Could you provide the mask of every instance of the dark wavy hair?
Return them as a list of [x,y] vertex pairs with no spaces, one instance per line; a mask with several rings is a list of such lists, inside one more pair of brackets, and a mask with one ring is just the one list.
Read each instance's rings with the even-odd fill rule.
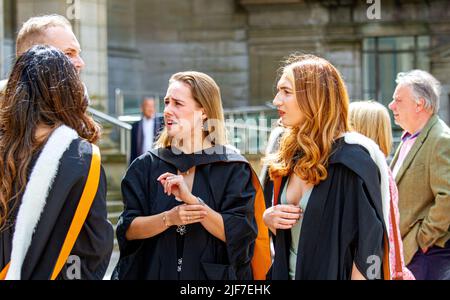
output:
[[[55,47],[39,45],[33,47],[18,57],[8,81],[4,98],[0,105],[0,231],[7,227],[10,213],[17,203],[17,199],[23,192],[27,183],[28,169],[33,156],[42,148],[52,131],[61,125],[65,125],[74,129],[79,136],[94,144],[100,137],[100,127],[91,117],[86,114],[88,103],[84,95],[84,87],[75,68],[64,54]],[[36,129],[41,125],[51,128],[50,134],[41,139],[36,139]]]

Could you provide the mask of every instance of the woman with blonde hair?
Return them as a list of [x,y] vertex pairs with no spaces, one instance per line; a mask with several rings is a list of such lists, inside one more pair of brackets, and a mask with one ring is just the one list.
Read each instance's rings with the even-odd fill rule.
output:
[[348,121],[348,109],[349,101],[345,85],[338,70],[326,60],[313,55],[292,55],[286,62],[277,85],[277,93],[273,102],[279,113],[282,125],[286,128],[277,153],[268,156],[266,161],[269,165],[269,174],[274,186],[272,197],[273,206],[265,211],[263,218],[273,235],[275,250],[274,259],[270,274],[272,279],[374,279],[386,276],[386,271],[382,272],[384,248],[385,244],[383,240],[385,232],[377,167],[363,147],[345,143],[344,135],[349,130]]
[[[392,130],[390,118],[387,108],[381,104],[375,101],[357,101],[350,104],[349,122],[351,129],[373,140],[379,146],[385,157],[390,155],[392,147]],[[397,279],[402,279],[415,280],[414,276],[409,269],[407,269],[404,263],[403,250],[403,246],[399,226],[398,193],[397,187],[391,171],[386,164],[386,168],[380,168],[381,176],[388,178],[388,186],[389,190],[387,194],[389,198],[389,213],[390,211],[388,226],[389,224],[389,257],[391,277]]]
[[263,224],[261,217],[265,207],[261,188],[256,176],[245,158],[227,146],[222,105],[219,88],[212,78],[204,73],[188,71],[172,74],[164,101],[165,105],[164,114],[165,127],[157,142],[158,148],[140,156],[130,166],[122,182],[122,190],[125,208],[119,220],[117,232],[121,256],[113,275],[113,279],[209,279],[213,280],[230,279],[264,279],[270,264],[268,228]]

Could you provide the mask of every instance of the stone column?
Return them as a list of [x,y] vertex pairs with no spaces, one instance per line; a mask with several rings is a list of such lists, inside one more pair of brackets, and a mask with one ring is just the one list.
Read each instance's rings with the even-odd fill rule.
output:
[[21,0],[17,0],[17,23],[19,28],[24,21],[33,16],[45,14],[59,14],[64,16],[72,23],[74,32],[81,45],[82,51],[81,55],[86,64],[85,68],[81,74],[81,78],[86,85],[91,99],[91,105],[95,108],[107,112],[107,100],[108,96],[107,87],[107,67],[107,21],[106,17],[107,13],[106,0],[43,0],[37,1]]
[[[144,78],[149,79],[144,74],[145,63],[136,45],[136,4],[135,0],[124,1],[122,0],[107,0],[108,26],[108,83],[108,90],[111,100],[108,104],[109,113],[116,113],[115,90],[120,88],[124,101],[123,105],[125,113],[139,113],[140,102],[143,96],[142,92],[143,88],[142,82]],[[135,111],[130,112],[130,108],[136,107]]]
[[82,73],[82,78],[88,89],[92,107],[100,110],[104,112],[108,112],[108,64],[107,41],[107,5],[106,0],[79,0],[79,7],[81,10],[78,16],[75,13],[74,26],[74,30],[79,40],[82,50],[82,57],[86,64],[85,68]]
[[4,18],[4,13],[3,0],[0,0],[0,80],[2,80],[3,79],[5,75],[4,64]]
[[431,72],[441,83],[442,87],[440,101],[440,105],[439,116],[448,124],[450,124],[450,80],[449,76],[450,64],[450,22],[443,22],[437,23],[437,22],[429,27],[432,28],[431,41],[431,49],[433,49],[430,56],[431,64]]

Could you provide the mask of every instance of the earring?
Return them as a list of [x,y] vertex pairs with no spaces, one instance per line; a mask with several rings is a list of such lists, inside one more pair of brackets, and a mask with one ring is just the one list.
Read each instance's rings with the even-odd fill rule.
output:
[[203,131],[208,131],[208,126],[207,121],[206,119],[203,123]]

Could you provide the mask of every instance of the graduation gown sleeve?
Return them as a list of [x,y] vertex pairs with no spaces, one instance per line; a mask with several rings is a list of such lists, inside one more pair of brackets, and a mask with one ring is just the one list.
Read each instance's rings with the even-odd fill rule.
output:
[[230,264],[236,271],[237,278],[245,279],[252,279],[250,264],[253,252],[254,241],[257,235],[257,228],[254,216],[254,205],[255,189],[252,183],[252,176],[250,168],[245,163],[237,163],[233,165],[232,175],[227,183],[223,199],[220,210],[224,222],[226,241],[226,246],[228,257]]
[[121,187],[124,204],[124,210],[119,219],[117,226],[116,233],[121,255],[123,257],[130,255],[136,252],[144,241],[142,240],[136,240],[130,241],[126,239],[126,233],[130,225],[136,217],[147,215],[144,212],[144,205],[143,201],[148,198],[149,192],[146,188],[147,177],[145,173],[149,171],[145,167],[145,159],[139,158],[132,163],[126,173],[122,181]]
[[354,258],[354,262],[357,268],[366,279],[381,279],[383,275],[382,273],[383,249],[383,223],[380,215],[377,215],[377,209],[374,205],[374,201],[381,201],[381,194],[378,199],[373,199],[369,193],[365,182],[358,178],[355,178],[356,183],[353,189],[348,189],[349,196],[355,202],[355,212],[354,227],[356,230],[354,237],[353,244],[355,248]]
[[[71,255],[75,255],[81,258],[81,279],[86,280],[101,280],[105,274],[108,266],[113,247],[113,239],[114,232],[111,224],[107,219],[106,196],[106,177],[103,168],[101,168],[100,180],[97,192],[88,215],[78,238],[72,250]],[[69,257],[69,262],[62,270],[60,274],[61,279],[69,279],[66,275],[71,273],[68,268],[72,262]]]

